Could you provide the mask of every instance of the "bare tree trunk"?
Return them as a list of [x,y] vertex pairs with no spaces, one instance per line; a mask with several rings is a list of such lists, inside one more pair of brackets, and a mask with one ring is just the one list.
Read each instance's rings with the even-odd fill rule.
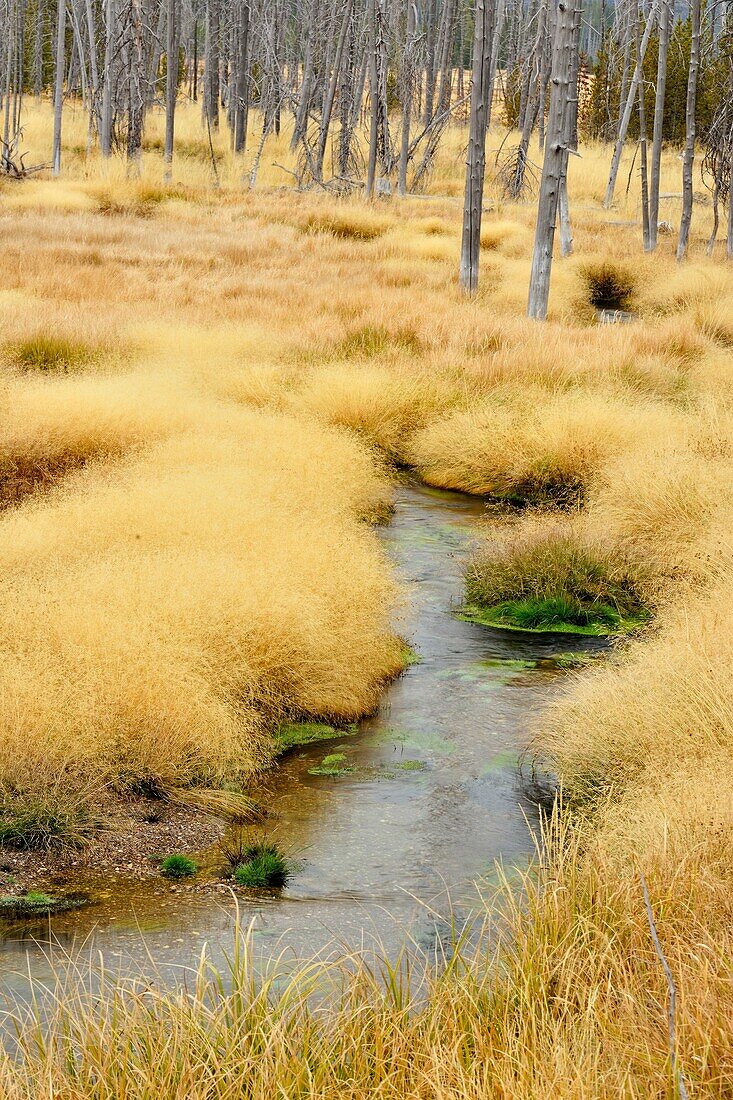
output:
[[36,99],[40,99],[43,85],[43,30],[44,0],[37,0],[35,31],[34,42],[34,61],[33,65],[34,77],[34,94]]
[[378,82],[377,44],[376,19],[376,6],[377,0],[368,0],[368,40],[371,112],[370,137],[365,195],[369,200],[373,197],[376,173],[379,124],[379,104],[380,92]]
[[[638,102],[640,137],[641,207],[642,205],[642,230],[644,251],[651,251],[649,203],[647,163],[647,141],[644,80],[643,71],[638,87]],[[638,57],[640,49],[639,19],[638,14],[635,23],[635,30],[636,52]]]
[[407,0],[405,43],[402,62],[402,124],[400,156],[398,178],[398,192],[400,196],[405,197],[407,190],[407,170],[409,155],[410,133],[410,125],[412,110],[412,99],[413,67],[412,56],[416,17],[415,0]]
[[238,154],[244,152],[246,147],[248,116],[249,92],[248,68],[249,62],[249,33],[250,13],[249,0],[241,0],[239,14],[237,43],[238,47],[236,89],[236,100],[234,122],[234,152]]
[[642,72],[643,61],[659,8],[660,0],[655,0],[649,14],[644,33],[636,59],[634,72],[620,124],[611,164],[610,172],[603,206],[608,208],[613,200],[614,191],[623,149]]
[[664,104],[666,85],[670,19],[670,0],[662,0],[660,14],[659,41],[655,101],[654,124],[651,163],[651,185],[649,205],[649,250],[653,250],[657,247],[659,215],[659,204],[664,114]]
[[66,13],[66,0],[58,0],[57,15],[57,26],[55,68],[54,115],[53,147],[52,162],[52,174],[57,177],[60,173],[61,161],[61,138],[64,80],[65,48]]
[[172,174],[172,164],[174,148],[174,137],[175,115],[178,85],[178,16],[176,0],[167,0],[166,66],[166,122],[164,160],[166,165],[165,172],[165,179],[170,181]]
[[683,156],[682,178],[683,184],[683,202],[676,259],[680,262],[685,259],[687,253],[693,206],[693,168],[696,132],[696,117],[697,85],[699,65],[701,9],[701,0],[692,0],[692,23],[690,65],[688,77],[686,108],[686,138]]
[[477,0],[475,17],[469,133],[459,283],[466,294],[473,294],[478,289],[480,243],[485,165],[485,147],[492,79],[493,43],[495,16],[495,0]]
[[320,127],[318,148],[316,158],[316,179],[322,179],[324,158],[335,98],[341,68],[344,49],[352,15],[353,0],[346,0],[345,8],[339,35],[332,73],[326,97]]
[[435,85],[435,60],[436,38],[437,8],[437,0],[426,0],[427,27],[426,32],[426,61],[425,94],[424,122],[426,126],[432,120]]
[[138,172],[141,158],[144,109],[145,101],[143,83],[144,65],[142,43],[142,28],[140,6],[140,0],[132,0],[130,5],[132,38],[129,71],[129,103],[127,149],[127,159],[133,171]]
[[571,255],[573,251],[573,237],[570,217],[569,200],[567,186],[568,166],[570,151],[576,152],[578,143],[578,115],[579,47],[582,11],[578,5],[575,14],[574,33],[572,53],[569,98],[566,113],[566,136],[558,203],[560,222],[560,250],[562,258]]
[[219,127],[219,37],[220,27],[219,0],[207,0],[206,11],[206,30],[204,80],[204,117],[209,127],[215,130]]
[[300,99],[290,149],[294,151],[306,133],[311,101],[314,70],[314,61],[316,30],[320,12],[320,0],[312,0],[311,17],[307,24],[307,36]]
[[100,144],[103,157],[111,156],[112,140],[112,74],[115,20],[115,0],[105,0],[105,49]]
[[570,105],[570,85],[573,68],[573,49],[577,42],[575,33],[577,0],[559,0],[557,14],[552,66],[550,106],[548,115],[547,138],[543,163],[527,313],[529,317],[542,320],[547,317],[555,227],[562,174],[567,145],[567,115]]

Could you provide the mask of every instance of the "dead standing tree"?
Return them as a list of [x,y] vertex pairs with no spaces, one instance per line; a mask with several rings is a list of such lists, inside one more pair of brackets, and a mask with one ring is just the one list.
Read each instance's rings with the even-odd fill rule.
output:
[[538,320],[546,320],[548,303],[555,229],[561,184],[568,148],[572,93],[571,86],[574,63],[573,55],[578,43],[576,25],[579,0],[562,0],[558,3],[551,76],[551,88],[545,151],[540,189],[529,293],[527,315]]
[[469,294],[474,294],[478,286],[481,222],[482,218],[486,135],[488,122],[489,102],[493,84],[494,33],[496,8],[494,0],[476,0],[470,117],[459,282],[464,291]]
[[691,44],[686,103],[686,137],[683,155],[682,180],[683,184],[683,201],[676,258],[679,263],[686,258],[693,208],[693,166],[695,149],[697,88],[700,54],[701,0],[692,0],[691,15]]

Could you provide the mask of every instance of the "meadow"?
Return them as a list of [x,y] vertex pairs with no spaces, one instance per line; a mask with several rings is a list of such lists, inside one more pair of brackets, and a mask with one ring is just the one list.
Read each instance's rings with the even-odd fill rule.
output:
[[[584,146],[568,180],[576,253],[555,263],[548,323],[524,320],[533,234],[533,202],[509,203],[488,180],[479,294],[467,300],[457,287],[465,129],[449,130],[424,195],[373,203],[290,186],[286,132],[266,144],[255,188],[248,189],[252,155],[238,161],[217,136],[217,187],[195,105],[182,109],[173,181],[162,185],[161,118],[151,114],[140,178],[86,154],[86,118],[67,114],[62,177],[2,182],[0,201],[4,246],[0,259],[1,471],[0,789],[3,829],[39,845],[59,836],[90,842],[106,798],[195,787],[254,790],[274,755],[277,725],[302,717],[344,723],[369,712],[405,658],[392,624],[401,596],[373,525],[388,516],[394,471],[406,469],[430,485],[490,496],[513,507],[488,523],[467,575],[467,601],[479,611],[514,604],[536,625],[550,610],[633,621],[637,631],[605,660],[573,673],[537,725],[530,764],[561,791],[541,854],[520,888],[505,884],[490,906],[504,913],[505,936],[460,951],[419,1002],[398,978],[353,959],[299,973],[286,984],[254,981],[246,954],[234,962],[234,993],[210,973],[190,995],[127,991],[59,1005],[55,1043],[28,1029],[22,1067],[5,1061],[0,1076],[7,1097],[235,1097],[285,1097],[664,1097],[676,1095],[667,1031],[666,983],[649,931],[642,878],[677,989],[677,1054],[692,1095],[725,1097],[733,1087],[732,1011],[733,655],[729,626],[733,597],[733,271],[721,255],[705,256],[710,207],[696,206],[690,260],[677,266],[672,235],[650,256],[642,253],[636,177],[611,211],[600,208],[609,156],[605,146]],[[50,108],[28,108],[25,141],[35,160],[49,145]],[[664,159],[664,219],[679,222],[679,159],[674,149]],[[596,308],[611,298],[636,315],[633,324],[597,324]],[[337,982],[337,1002],[315,1011],[310,991],[315,980]]]

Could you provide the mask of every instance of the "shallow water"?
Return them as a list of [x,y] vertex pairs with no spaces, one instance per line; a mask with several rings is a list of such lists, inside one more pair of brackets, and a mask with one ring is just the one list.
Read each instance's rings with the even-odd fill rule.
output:
[[[404,942],[406,929],[426,949],[440,938],[449,911],[461,922],[479,906],[480,882],[492,879],[496,859],[509,866],[523,863],[531,853],[535,808],[522,792],[517,771],[518,758],[527,741],[532,714],[558,680],[547,659],[564,651],[602,647],[600,639],[502,632],[459,620],[450,613],[462,595],[461,568],[471,544],[472,527],[486,510],[477,498],[407,485],[399,489],[394,518],[382,534],[411,595],[400,629],[421,659],[387,690],[378,714],[361,723],[357,734],[295,752],[285,758],[271,780],[273,818],[267,828],[300,860],[298,871],[282,894],[262,897],[239,895],[240,919],[253,922],[255,942],[266,956],[285,950],[293,957],[308,957],[335,944],[356,949],[377,940],[389,950]],[[179,981],[182,967],[194,966],[205,942],[216,964],[230,948],[235,908],[231,895],[156,881],[127,886],[117,881],[92,887],[95,905],[51,919],[50,925],[15,927],[0,942],[0,983],[12,997],[24,994],[28,972],[42,981],[51,978],[51,959],[69,952],[82,964],[102,951],[111,969],[156,969],[165,981]],[[336,778],[308,774],[325,755],[344,752],[351,771]]]

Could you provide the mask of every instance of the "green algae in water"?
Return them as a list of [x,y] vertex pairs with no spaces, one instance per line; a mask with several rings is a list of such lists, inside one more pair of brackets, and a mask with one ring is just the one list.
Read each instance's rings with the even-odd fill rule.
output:
[[353,771],[353,767],[347,763],[347,756],[343,753],[336,753],[325,756],[322,760],[320,764],[308,769],[308,774],[315,776],[325,776],[336,777],[351,773]]
[[516,619],[524,616],[515,614],[523,601],[511,601],[492,607],[482,607],[475,605],[464,605],[456,614],[459,619],[498,629],[538,634],[554,633],[559,634],[571,634],[597,637],[630,633],[642,626],[649,620],[647,615],[631,618],[623,618],[616,614],[614,622],[606,621],[581,624],[558,620],[535,626],[521,625]]
[[350,725],[345,728],[338,728],[325,723],[321,723],[313,721],[291,722],[282,724],[275,733],[275,743],[276,751],[281,754],[296,748],[353,735],[358,731],[356,725]]

